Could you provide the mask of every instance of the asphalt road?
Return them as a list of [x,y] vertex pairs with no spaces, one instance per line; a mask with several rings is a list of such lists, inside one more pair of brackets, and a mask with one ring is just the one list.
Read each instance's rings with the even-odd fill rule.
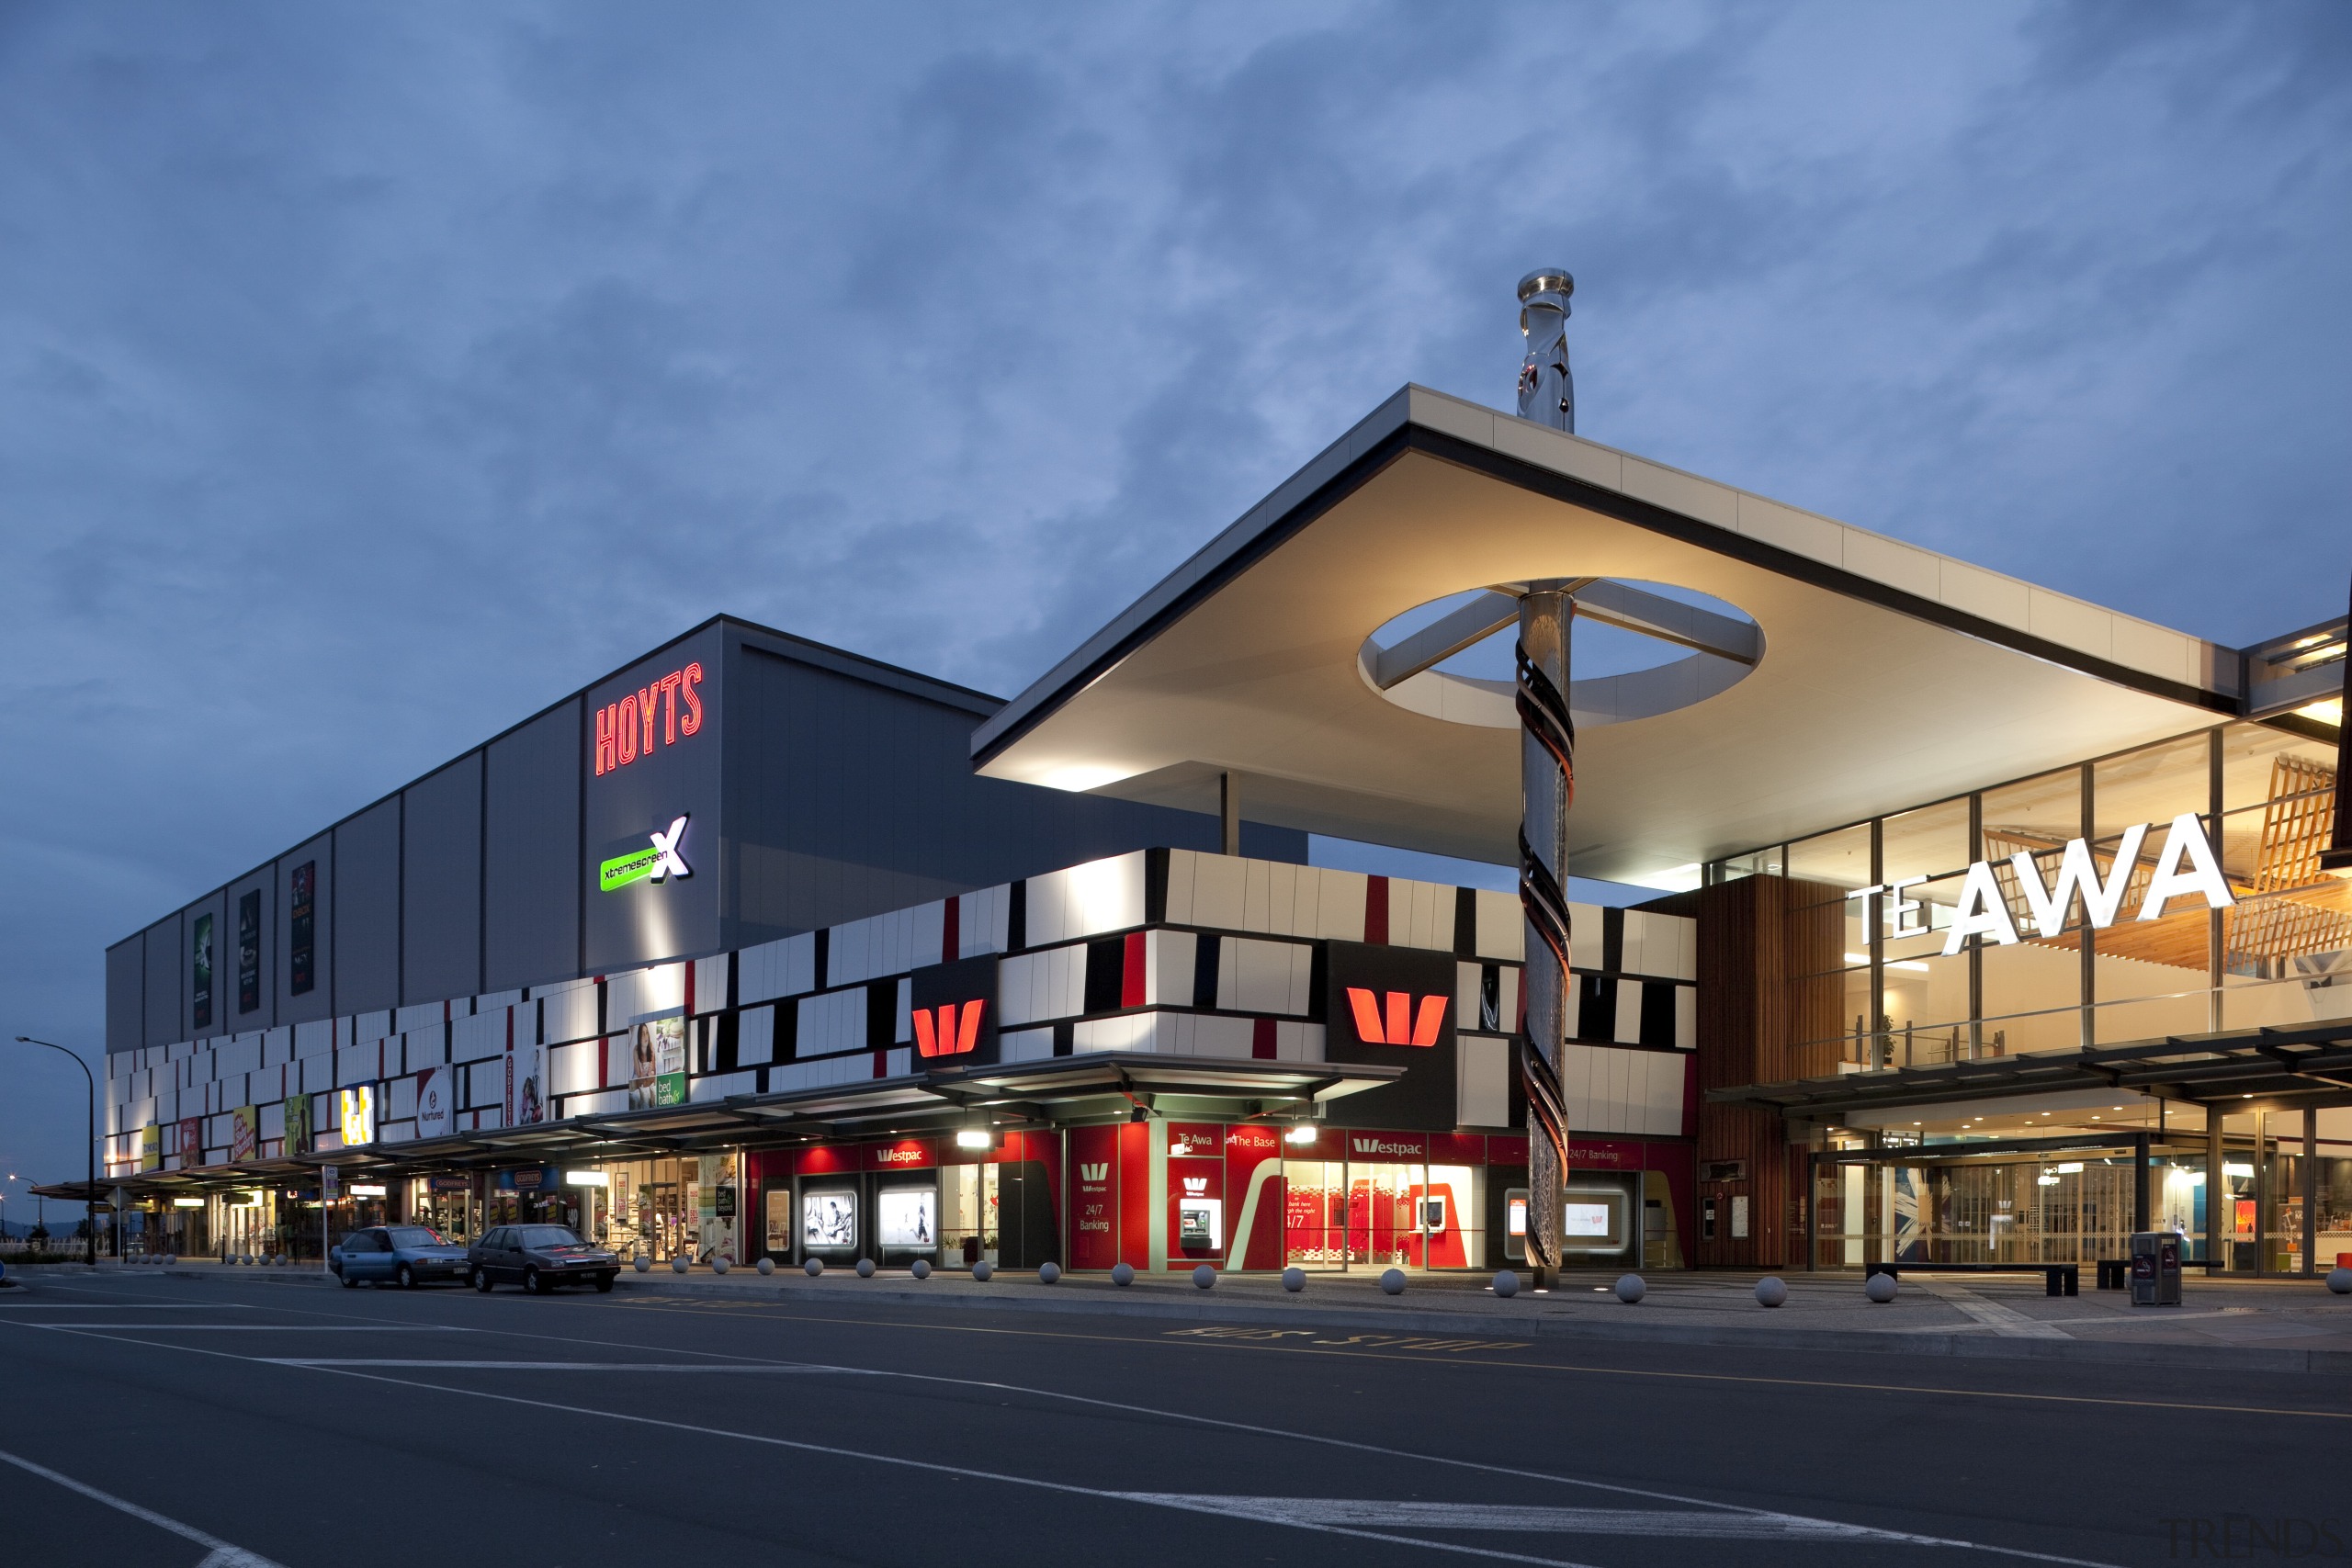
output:
[[628,1561],[714,1564],[1348,1563],[1349,1568],[1490,1560],[1618,1567],[1917,1562],[2310,1561],[2352,1552],[2342,1457],[2352,1450],[2352,1380],[2311,1375],[2123,1370],[2065,1363],[1461,1338],[848,1303],[796,1306],[673,1296],[319,1290],[222,1280],[81,1275],[0,1293],[0,1561],[21,1568],[529,1562],[557,1568]]

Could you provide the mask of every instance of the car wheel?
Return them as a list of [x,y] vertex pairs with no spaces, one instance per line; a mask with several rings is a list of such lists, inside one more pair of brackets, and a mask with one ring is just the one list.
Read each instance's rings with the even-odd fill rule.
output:
[[608,1293],[615,1289],[616,1275],[609,1273],[597,1275],[595,1281],[595,1289],[601,1293]]
[[486,1267],[476,1266],[471,1274],[471,1282],[474,1289],[482,1293],[488,1293],[492,1290],[492,1281]]
[[526,1269],[523,1279],[523,1287],[526,1293],[537,1294],[545,1293],[546,1287],[539,1271],[536,1267]]
[[400,1266],[397,1274],[397,1281],[402,1290],[413,1290],[416,1288],[417,1281],[412,1267],[404,1263]]
[[340,1283],[345,1288],[356,1288],[358,1280],[346,1270],[339,1274]]

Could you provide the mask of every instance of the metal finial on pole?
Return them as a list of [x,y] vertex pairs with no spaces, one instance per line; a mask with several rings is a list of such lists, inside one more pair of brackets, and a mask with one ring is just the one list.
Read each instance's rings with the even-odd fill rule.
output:
[[1527,343],[1517,389],[1519,416],[1574,434],[1576,427],[1574,390],[1565,334],[1575,281],[1564,267],[1544,267],[1527,275],[1518,285],[1521,330]]

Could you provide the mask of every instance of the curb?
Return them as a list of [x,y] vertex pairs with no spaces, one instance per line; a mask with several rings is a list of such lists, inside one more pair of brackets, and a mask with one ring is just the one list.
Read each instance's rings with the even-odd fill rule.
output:
[[[1066,1295],[1068,1285],[987,1292],[967,1287],[941,1292],[844,1280],[835,1286],[780,1279],[775,1292],[686,1278],[644,1278],[624,1271],[616,1292],[684,1295],[795,1308],[834,1304],[1144,1318],[1175,1322],[1291,1325],[1308,1318],[1315,1325],[1464,1337],[1856,1353],[1967,1359],[2061,1361],[2093,1365],[2301,1373],[2352,1373],[2352,1351],[2138,1341],[2121,1343],[1834,1328],[1774,1328],[1600,1321],[1559,1316],[1522,1316],[1505,1312],[1419,1311],[1409,1306],[1335,1305],[1308,1294],[1275,1299],[1159,1298],[1115,1295],[1084,1286]],[[246,1280],[273,1285],[339,1288],[339,1280],[323,1271],[256,1269],[234,1272],[169,1268],[153,1271],[164,1278],[197,1280]]]

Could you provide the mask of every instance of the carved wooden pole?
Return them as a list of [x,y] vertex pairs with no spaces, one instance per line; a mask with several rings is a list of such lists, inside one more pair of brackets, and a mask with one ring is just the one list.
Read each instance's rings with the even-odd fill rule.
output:
[[1522,811],[1520,889],[1526,927],[1524,952],[1526,999],[1521,1021],[1521,1074],[1529,1111],[1531,1197],[1526,1240],[1527,1258],[1538,1288],[1550,1288],[1561,1265],[1563,1183],[1567,1165],[1567,1129],[1559,1085],[1559,1060],[1565,1038],[1569,970],[1569,916],[1565,897],[1567,815],[1573,795],[1574,728],[1566,700],[1573,598],[1558,584],[1535,583],[1521,600],[1516,703],[1522,728]]

